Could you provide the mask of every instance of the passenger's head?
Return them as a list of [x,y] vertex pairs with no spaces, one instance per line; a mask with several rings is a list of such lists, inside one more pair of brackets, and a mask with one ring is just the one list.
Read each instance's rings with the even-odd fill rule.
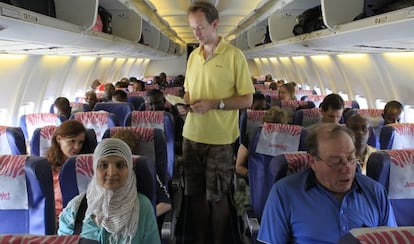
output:
[[253,96],[253,102],[251,108],[253,110],[265,110],[267,106],[265,96],[263,94],[259,93],[255,93]]
[[146,110],[157,111],[163,111],[165,108],[165,101],[163,93],[160,90],[156,89],[152,89],[146,92]]
[[274,90],[278,90],[278,86],[276,82],[271,82],[269,85],[269,89]]
[[117,138],[125,142],[130,148],[133,155],[138,155],[139,153],[139,143],[140,139],[137,134],[131,132],[127,130],[120,130],[110,137],[112,138]]
[[217,32],[219,20],[218,12],[214,5],[208,2],[202,1],[197,1],[190,6],[188,10],[188,18],[190,27],[192,30],[194,35],[200,43],[203,45],[212,43],[217,37]]
[[145,83],[141,80],[133,80],[132,83],[133,87],[133,91],[144,91],[145,89]]
[[59,171],[64,162],[70,157],[79,154],[83,148],[84,143],[86,139],[86,130],[82,123],[76,120],[66,120],[56,129],[53,135],[50,148],[46,156],[54,171]]
[[295,84],[290,82],[289,83],[283,84],[279,89],[279,100],[283,101],[287,101],[294,100],[296,99],[295,94]]
[[113,94],[112,98],[113,102],[127,102],[127,93],[125,91],[121,90],[116,90]]
[[91,89],[95,90],[95,88],[96,90],[98,86],[101,85],[100,81],[97,79],[95,80],[91,83]]
[[384,120],[384,125],[394,123],[398,123],[400,122],[403,109],[403,105],[399,102],[394,100],[386,103],[382,116]]
[[265,82],[272,82],[273,80],[272,75],[271,74],[267,74],[265,77]]
[[352,131],[354,135],[355,139],[355,146],[358,152],[362,149],[366,150],[364,149],[367,147],[367,143],[369,136],[369,122],[367,118],[366,117],[359,114],[353,114],[353,115],[346,119],[346,127]]
[[265,112],[264,118],[264,122],[269,123],[276,123],[287,124],[288,122],[288,117],[285,111],[284,111],[278,106],[274,106]]
[[127,78],[122,78],[128,80],[128,82],[122,80],[115,83],[115,90],[122,90],[126,91],[128,89],[129,81]]
[[339,197],[343,197],[346,192],[351,188],[354,178],[358,159],[357,161],[355,154],[354,137],[351,131],[344,126],[333,123],[322,123],[312,129],[306,140],[308,154],[312,155],[312,159],[309,164],[313,170],[318,181],[321,185]]
[[90,91],[86,92],[85,96],[85,100],[89,105],[91,110],[92,110],[94,106],[98,101],[97,96],[95,92],[96,91]]
[[106,83],[105,86],[104,90],[104,94],[103,97],[108,101],[112,100],[113,93],[115,92],[115,88],[113,84],[111,83]]
[[165,72],[161,72],[159,75],[159,76],[161,80],[161,82],[166,82],[167,81],[167,77]]
[[323,100],[320,105],[320,112],[322,116],[321,121],[321,122],[326,123],[339,123],[342,117],[343,112],[344,108],[344,101],[340,95],[333,93],[328,95],[323,99]]
[[71,108],[69,100],[65,97],[58,97],[54,102],[54,109],[55,113],[65,116],[66,119],[70,119],[69,118],[71,114]]
[[138,227],[138,213],[139,206],[136,185],[136,177],[133,168],[131,151],[128,145],[120,139],[114,138],[108,138],[102,140],[95,149],[93,156],[93,166],[94,174],[87,188],[87,208],[86,215],[95,215],[94,221],[97,225],[103,227],[108,232],[112,234],[110,238],[110,243],[120,243],[120,238],[124,238],[125,242],[130,242],[135,235]]

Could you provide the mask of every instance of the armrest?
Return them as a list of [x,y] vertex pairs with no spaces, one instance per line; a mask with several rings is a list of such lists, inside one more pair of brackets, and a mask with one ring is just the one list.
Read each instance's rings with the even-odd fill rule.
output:
[[161,232],[161,237],[162,243],[173,243],[175,236],[175,232],[176,218],[176,214],[175,209],[173,209],[171,210],[165,214],[164,221],[162,225]]
[[246,210],[243,214],[243,220],[245,224],[245,226],[247,226],[250,232],[252,238],[255,240],[258,234],[260,227],[259,221],[257,217],[255,217],[251,206],[249,205],[250,206],[246,206]]

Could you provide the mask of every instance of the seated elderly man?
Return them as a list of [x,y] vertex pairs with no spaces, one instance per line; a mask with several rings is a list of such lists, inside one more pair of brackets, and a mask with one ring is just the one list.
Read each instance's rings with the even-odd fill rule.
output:
[[300,173],[282,179],[273,186],[264,209],[258,240],[267,243],[335,243],[351,229],[361,227],[396,226],[394,214],[384,188],[378,183],[364,175],[356,173],[357,161],[355,150],[353,134],[346,127],[331,123],[322,123],[309,133],[307,140],[307,149],[312,158],[310,162],[310,168]]
[[355,114],[347,119],[346,123],[346,127],[352,131],[355,137],[355,153],[361,167],[362,174],[366,175],[366,165],[370,154],[378,150],[371,146],[367,144],[369,136],[369,122],[367,118],[359,114]]

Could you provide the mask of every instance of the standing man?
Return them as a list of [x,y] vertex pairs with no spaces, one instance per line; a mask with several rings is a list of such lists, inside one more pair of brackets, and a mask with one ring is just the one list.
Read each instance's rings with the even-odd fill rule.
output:
[[[234,168],[234,142],[239,135],[238,124],[238,109],[251,107],[254,90],[246,59],[241,51],[224,40],[217,33],[219,19],[217,10],[211,3],[199,1],[192,4],[188,10],[188,19],[194,35],[200,43],[199,47],[193,51],[188,60],[184,86],[185,90],[184,100],[191,105],[187,109],[188,113],[183,130],[183,152],[185,187],[185,194],[191,198],[191,206],[197,238],[197,243],[205,243],[209,226],[213,229],[215,244],[222,243],[225,229],[227,225],[229,214],[229,208],[228,195]],[[211,218],[212,224],[208,225]]]

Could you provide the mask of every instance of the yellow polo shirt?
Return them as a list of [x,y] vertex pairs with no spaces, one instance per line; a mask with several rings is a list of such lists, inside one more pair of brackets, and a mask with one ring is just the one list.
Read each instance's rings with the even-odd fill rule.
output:
[[[205,60],[203,56],[202,49],[199,47],[192,52],[188,60],[184,86],[185,90],[189,95],[190,104],[201,99],[222,99],[254,93],[254,87],[252,83],[250,74],[247,62],[241,50],[231,45],[221,38],[215,50],[212,58]],[[208,144],[221,145],[233,143],[239,135],[238,122],[238,118],[239,114],[238,110],[223,110],[213,109],[204,114],[200,114],[189,112],[186,119],[183,131],[183,137],[196,142]]]

